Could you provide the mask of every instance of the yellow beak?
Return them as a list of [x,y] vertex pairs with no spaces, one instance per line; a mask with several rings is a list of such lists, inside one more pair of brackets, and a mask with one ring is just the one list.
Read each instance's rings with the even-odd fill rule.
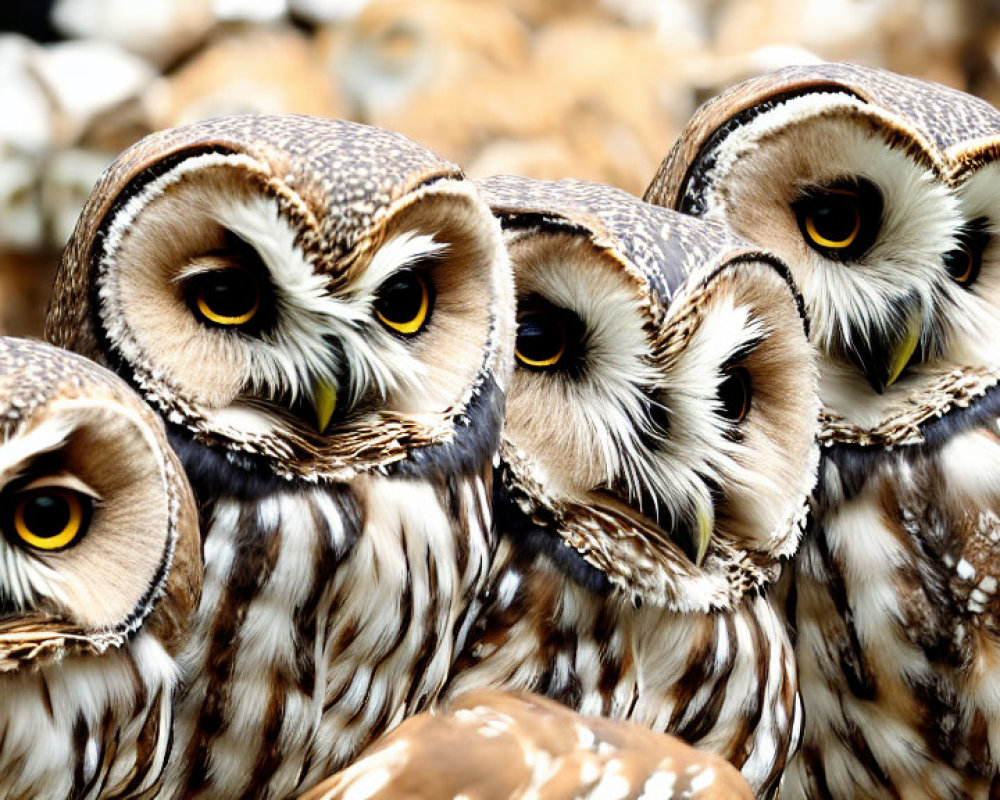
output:
[[337,390],[334,384],[322,382],[314,386],[313,403],[316,417],[317,431],[324,434],[335,411],[337,402]]
[[700,566],[704,560],[711,538],[714,526],[714,511],[710,505],[707,507],[699,507],[696,512],[697,520],[697,526],[696,555],[695,562],[696,566]]
[[892,385],[897,379],[909,362],[919,343],[922,321],[919,313],[913,313],[909,318],[906,332],[892,356],[886,386]]

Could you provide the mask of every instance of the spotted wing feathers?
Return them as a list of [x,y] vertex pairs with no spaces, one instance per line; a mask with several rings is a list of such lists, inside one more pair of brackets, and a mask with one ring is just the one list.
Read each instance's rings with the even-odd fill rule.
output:
[[696,798],[751,798],[750,788],[734,768],[718,757],[699,752],[675,738],[627,723],[580,715],[553,701],[531,694],[476,691],[460,696],[443,715],[425,714],[413,717],[368,749],[359,760],[304,796],[300,800],[332,800],[362,796],[370,798],[474,798],[482,800],[516,797],[534,797],[544,800],[617,797]]

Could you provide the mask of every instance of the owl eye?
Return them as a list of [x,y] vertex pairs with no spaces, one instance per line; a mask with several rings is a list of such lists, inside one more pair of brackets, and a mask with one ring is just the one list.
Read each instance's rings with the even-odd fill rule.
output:
[[751,408],[752,392],[752,385],[749,372],[744,367],[735,367],[726,371],[725,377],[717,389],[717,396],[722,416],[735,423],[740,423],[746,418]]
[[839,182],[827,187],[809,189],[793,205],[801,232],[808,245],[825,256],[838,260],[857,258],[869,249],[874,242],[881,225],[882,209],[882,199],[879,190],[869,181],[859,179],[851,182]]
[[415,335],[426,325],[432,309],[433,299],[431,287],[426,276],[413,270],[405,269],[394,274],[378,290],[374,306],[377,317],[387,328],[405,336]]
[[255,318],[260,308],[260,287],[257,277],[248,269],[239,266],[199,273],[191,279],[190,292],[195,311],[203,321],[215,326],[226,327],[233,327],[245,325]]
[[546,369],[557,366],[566,354],[567,346],[567,332],[564,322],[558,316],[543,312],[527,312],[519,316],[515,352],[516,358],[524,366],[535,369]]
[[61,487],[41,487],[20,492],[14,495],[8,523],[8,535],[16,541],[35,549],[50,551],[60,550],[69,547],[84,535],[88,526],[93,506],[93,499],[82,493]]
[[978,253],[972,251],[964,242],[957,248],[944,255],[944,260],[947,271],[956,282],[963,286],[971,285],[978,276],[981,261]]
[[944,255],[944,263],[949,275],[960,285],[964,287],[971,286],[978,278],[982,263],[982,255],[989,238],[989,234],[985,229],[987,219],[980,218],[963,227],[958,236],[958,246]]

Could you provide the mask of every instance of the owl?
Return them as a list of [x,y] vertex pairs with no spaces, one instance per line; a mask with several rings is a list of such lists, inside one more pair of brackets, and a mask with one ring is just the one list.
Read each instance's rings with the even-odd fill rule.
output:
[[823,454],[808,533],[790,576],[788,608],[797,636],[796,651],[805,716],[804,744],[786,779],[790,797],[979,797],[1000,784],[1000,652],[994,593],[1000,576],[1000,445],[997,428],[1000,320],[996,196],[999,114],[987,104],[948,88],[874,69],[830,64],[782,71],[739,84],[698,111],[660,168],[646,199],[705,218],[726,221],[740,233],[783,256],[803,294],[820,369]]
[[461,170],[400,135],[353,123],[307,117],[246,116],[217,119],[153,135],[122,155],[95,188],[57,273],[46,333],[52,341],[94,357],[123,375],[163,417],[199,500],[206,586],[181,663],[187,678],[178,702],[174,760],[164,796],[288,797],[333,773],[376,734],[429,705],[443,686],[455,653],[475,615],[492,550],[492,462],[498,449],[504,392],[513,364],[513,287],[499,225]]
[[299,800],[345,800],[352,797],[433,800],[450,800],[460,796],[489,800],[530,797],[540,800],[575,800],[641,796],[666,798],[675,796],[703,800],[752,800],[750,788],[734,767],[717,756],[697,751],[672,736],[652,732],[635,724],[579,714],[554,701],[536,695],[480,690],[455,699],[444,714],[425,712],[409,719],[374,743],[356,762],[302,796]]
[[159,784],[169,752],[173,692],[177,685],[179,648],[200,593],[202,573],[195,501],[176,457],[168,446],[162,424],[122,381],[85,359],[38,342],[0,337],[0,731],[0,796],[7,798],[82,798],[147,796]]
[[516,366],[508,398],[494,509],[499,538],[484,608],[456,665],[448,696],[482,687],[537,692],[582,712],[632,721],[657,731],[667,731],[738,766],[759,795],[771,790],[796,739],[799,722],[791,647],[769,595],[783,558],[795,551],[818,456],[815,438],[817,403],[812,362],[800,307],[783,265],[768,253],[741,243],[724,228],[651,206],[619,190],[581,181],[544,182],[499,176],[480,185],[503,227],[514,274],[517,313]]

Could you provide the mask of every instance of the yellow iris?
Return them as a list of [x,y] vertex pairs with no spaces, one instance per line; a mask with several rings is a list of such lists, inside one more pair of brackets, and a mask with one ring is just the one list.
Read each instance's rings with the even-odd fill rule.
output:
[[250,271],[239,267],[234,267],[202,274],[196,278],[198,282],[194,300],[197,310],[205,319],[217,325],[231,327],[245,324],[254,318],[260,308],[260,293],[256,278]]
[[967,246],[963,246],[958,249],[959,256],[964,263],[964,270],[959,274],[953,274],[953,279],[961,285],[965,285],[969,282],[973,275],[976,264],[974,256],[969,250]]
[[515,345],[515,356],[520,363],[531,368],[547,368],[557,365],[565,355],[567,347],[567,333],[564,325],[556,316],[540,313],[529,313],[520,317],[518,334]]
[[[78,493],[66,489],[53,487],[26,493],[16,504],[13,517],[14,530],[18,537],[25,543],[34,548],[45,550],[57,550],[65,547],[72,543],[80,533],[83,526],[84,510]],[[55,508],[55,514],[44,515],[32,514],[29,506],[43,502],[51,508]]]
[[540,359],[529,358],[518,349],[514,350],[519,361],[528,366],[539,368],[553,366],[558,363],[565,353],[565,343],[563,342],[555,353],[548,357]]
[[217,324],[229,326],[235,326],[244,324],[252,319],[258,310],[259,304],[255,303],[251,309],[243,314],[235,316],[229,316],[218,314],[211,309],[206,302],[203,297],[199,295],[197,299],[197,306],[200,313],[207,319]]
[[388,288],[384,298],[377,302],[375,308],[378,319],[389,328],[405,335],[415,334],[422,328],[427,319],[430,306],[430,292],[426,280],[420,273],[408,272]]
[[[837,239],[829,238],[825,236],[817,229],[815,215],[810,213],[804,220],[807,234],[813,242],[819,246],[830,249],[841,249],[846,248],[853,244],[857,238],[861,228],[861,215],[857,207],[853,206],[850,210],[853,214],[853,227],[847,235]],[[854,193],[847,191],[830,189],[828,194],[835,194],[853,198],[855,197]]]

